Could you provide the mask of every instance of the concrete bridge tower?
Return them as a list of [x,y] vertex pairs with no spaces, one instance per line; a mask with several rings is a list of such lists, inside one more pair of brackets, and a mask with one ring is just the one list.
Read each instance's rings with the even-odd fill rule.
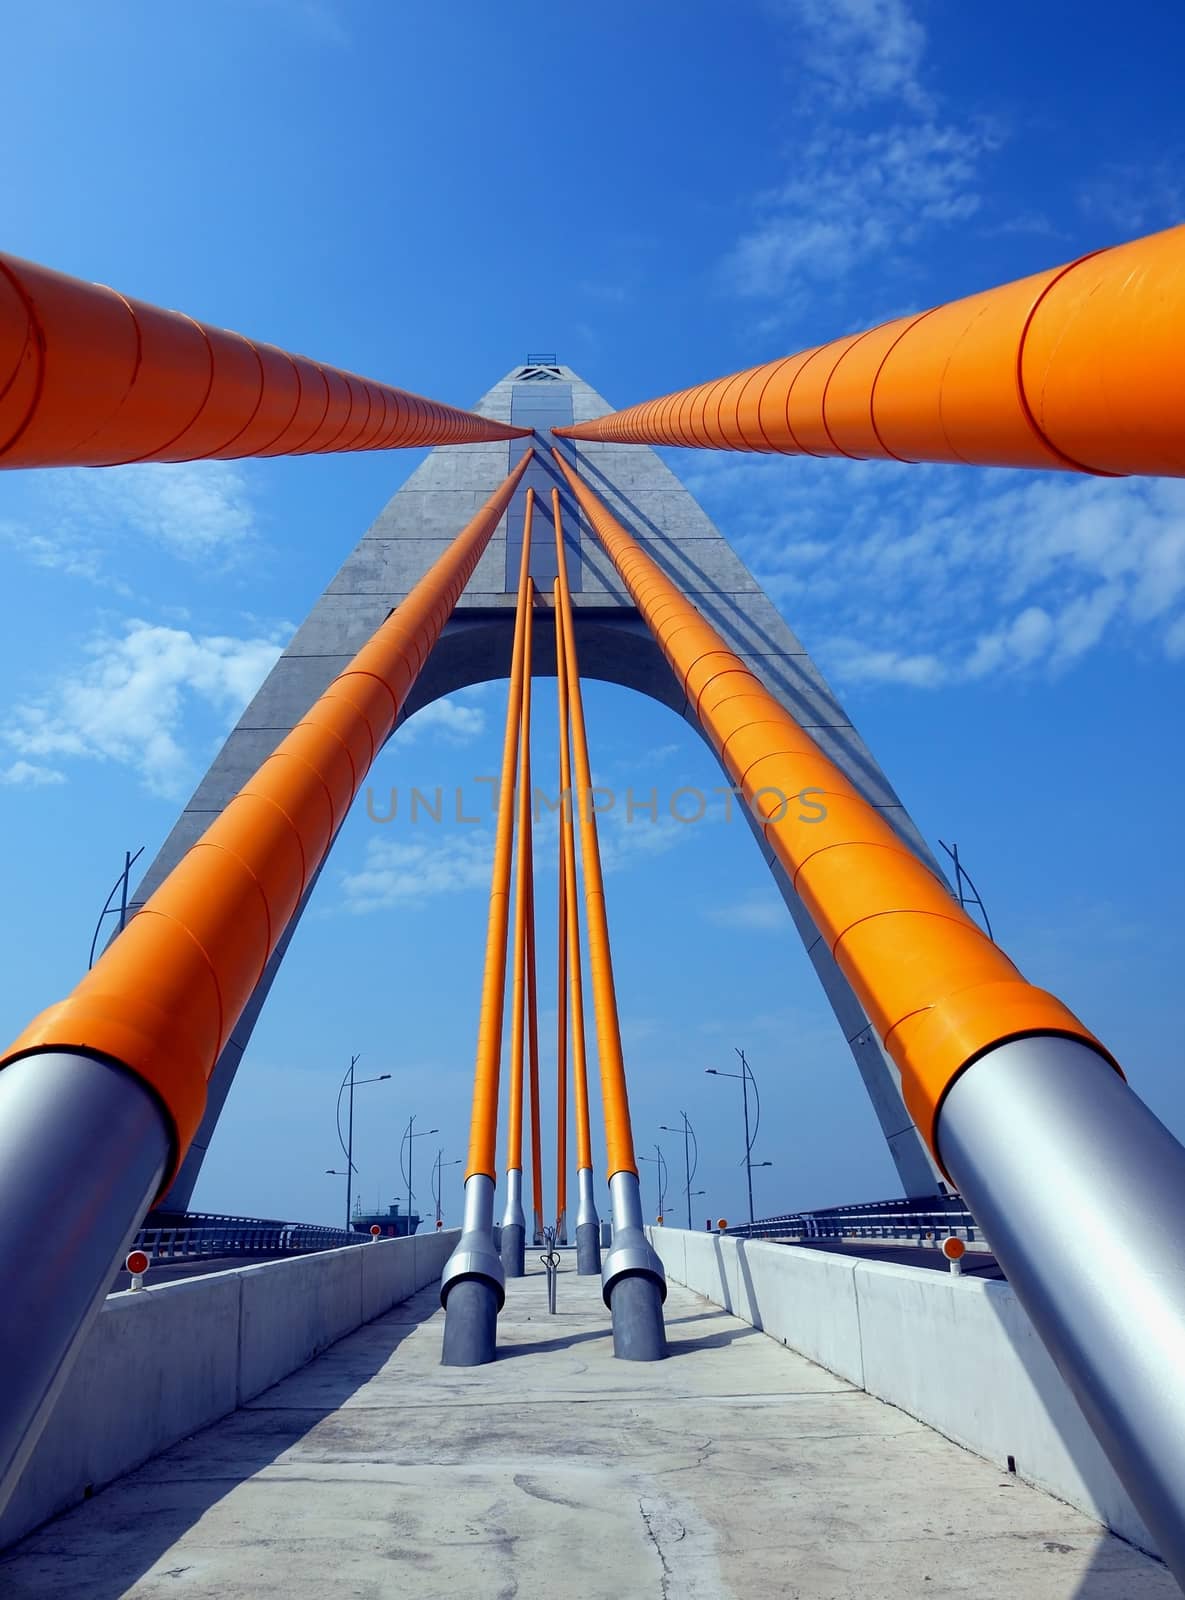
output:
[[[242,715],[139,884],[131,908],[145,901],[213,819],[502,481],[532,441],[517,440],[435,448],[398,491],[344,562]],[[610,409],[606,401],[569,368],[546,355],[531,357],[492,387],[475,410],[485,417],[537,430],[536,452],[511,504],[408,700],[405,717],[462,687],[508,675],[524,502],[529,487],[546,503],[553,486],[561,489],[581,672],[640,692],[668,706],[703,732],[624,587],[550,460],[551,428],[598,417]],[[650,446],[563,442],[565,456],[738,654],[932,869],[940,870],[888,780],[798,638],[694,498]],[[937,1192],[939,1176],[901,1098],[897,1071],[768,846],[755,834],[852,1053],[907,1195]],[[297,913],[218,1061],[202,1127],[169,1194],[169,1206],[187,1206],[216,1123],[268,990],[299,918]],[[538,539],[532,551],[532,577],[548,604],[557,566],[549,539]],[[535,670],[555,673],[554,631],[540,617]]]

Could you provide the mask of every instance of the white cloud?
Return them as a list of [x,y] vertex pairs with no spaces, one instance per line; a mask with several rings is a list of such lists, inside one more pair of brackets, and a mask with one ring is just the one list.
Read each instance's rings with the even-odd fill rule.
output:
[[1174,158],[1132,163],[1106,162],[1093,177],[1078,188],[1078,206],[1086,217],[1099,219],[1115,230],[1120,238],[1133,237],[1185,221],[1185,184],[1182,180],[1182,163],[1178,152]]
[[1041,606],[1028,606],[1003,627],[980,636],[966,664],[967,676],[982,677],[1007,668],[1027,666],[1049,651],[1055,631],[1054,619]]
[[65,775],[58,770],[35,764],[22,760],[17,760],[6,768],[0,769],[0,784],[19,786],[35,787],[65,783]]
[[1153,651],[1173,660],[1185,652],[1185,483],[1160,479],[1103,480],[1068,474],[1019,474],[1001,470],[706,455],[697,458],[687,480],[826,668],[844,682],[885,682],[924,688],[999,675],[1062,672],[1101,647]]
[[[680,845],[688,835],[694,836],[697,823],[693,821],[681,822],[668,813],[666,796],[660,793],[657,820],[638,808],[637,801],[647,797],[639,793],[635,798],[635,808],[631,818],[625,794],[619,795],[613,809],[598,815],[598,837],[601,860],[605,874],[610,875],[626,870],[642,859],[664,854]],[[686,795],[679,802],[690,818],[698,806],[694,796]],[[710,797],[704,796],[705,809],[713,803]]]
[[223,556],[244,545],[254,534],[255,522],[242,469],[233,463],[212,461],[163,465],[139,465],[110,469],[83,485],[76,477],[74,484],[80,509],[93,516],[96,509],[113,526],[123,524],[189,560],[204,560],[213,555]]
[[[437,897],[473,891],[489,892],[493,853],[493,829],[490,825],[450,827],[452,800],[443,803],[445,826],[429,820],[426,807],[418,809],[418,823],[410,821],[410,795],[405,805],[401,794],[387,836],[368,839],[362,868],[341,878],[347,911],[365,913],[405,905],[420,905]],[[596,797],[599,854],[606,878],[637,867],[643,861],[665,854],[696,834],[697,821],[681,822],[669,814],[669,796],[660,790],[656,819],[640,805],[648,795],[637,790],[631,814],[625,789],[602,790]],[[536,879],[554,874],[558,847],[559,810],[537,798],[533,838]],[[489,795],[465,792],[456,802],[458,808],[489,823]],[[704,820],[718,820],[723,811],[722,801],[708,793],[703,796]],[[679,805],[690,819],[698,809],[694,793],[681,795]],[[376,799],[377,815],[389,814],[390,802]],[[414,837],[394,836],[397,830],[414,826]]]
[[718,905],[707,910],[705,914],[711,922],[724,927],[762,932],[786,930],[793,928],[786,905],[774,891],[768,890],[730,904]]
[[1171,660],[1185,659],[1185,613],[1167,629],[1164,639],[1165,652]]
[[869,648],[856,639],[840,637],[830,641],[828,651],[829,664],[837,677],[848,682],[874,681],[896,683],[913,687],[934,687],[950,676],[943,662],[932,653],[910,654],[891,649]]
[[446,743],[458,746],[469,744],[483,734],[486,728],[485,714],[480,704],[473,704],[474,691],[463,691],[456,695],[436,700],[415,713],[399,730],[399,737],[402,743],[410,743],[426,732],[441,736]]
[[928,104],[920,76],[926,41],[925,30],[904,0],[775,0],[774,13],[788,24],[796,74],[809,73],[823,97],[839,107],[852,108],[878,98],[896,99],[921,110]]
[[981,205],[977,186],[979,158],[990,145],[987,135],[928,122],[863,133],[827,125],[795,149],[792,172],[786,183],[757,200],[757,223],[743,234],[723,264],[727,281],[745,296],[792,297],[801,301],[874,259],[882,264],[916,242],[927,228],[966,221]]
[[108,760],[134,767],[154,794],[177,796],[192,775],[190,759],[181,741],[186,714],[196,702],[227,717],[241,710],[277,658],[281,647],[272,639],[239,639],[223,636],[198,637],[184,630],[131,620],[121,636],[98,636],[88,645],[88,660],[75,675],[61,679],[43,698],[16,707],[2,733],[4,740],[22,756]]
[[821,301],[843,301],[850,281],[862,268],[876,267],[844,322],[856,329],[925,301],[922,248],[942,230],[965,225],[983,206],[983,158],[999,141],[983,120],[951,116],[922,85],[926,32],[907,0],[768,0],[792,64],[795,92],[786,109],[786,181],[751,199],[751,218],[723,259],[721,277],[727,291],[746,297],[776,299],[779,308],[762,316],[754,332],[764,340],[786,329],[808,305],[817,313]]
[[66,469],[22,475],[22,489],[34,508],[0,522],[0,536],[33,564],[103,583],[127,593],[127,584],[105,576],[105,561],[117,552],[126,571],[126,551],[138,541],[164,549],[187,562],[227,564],[257,537],[256,519],[244,471],[237,463],[211,461],[179,464],[149,464],[97,469]]
[[487,828],[458,831],[432,828],[425,824],[422,836],[410,841],[382,838],[368,840],[363,868],[342,878],[346,907],[352,913],[366,913],[406,905],[419,905],[438,896],[484,890],[488,895],[492,865],[493,833]]

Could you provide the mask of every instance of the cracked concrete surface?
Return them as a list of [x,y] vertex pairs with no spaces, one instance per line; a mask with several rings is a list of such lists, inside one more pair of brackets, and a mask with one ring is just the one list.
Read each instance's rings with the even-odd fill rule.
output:
[[1148,1600],[1180,1594],[1166,1570],[1059,1502],[1027,1486],[675,1285],[666,1303],[672,1358],[655,1366],[616,1362],[597,1280],[579,1279],[567,1252],[556,1317],[548,1317],[542,1272],[510,1285],[497,1364],[474,1371],[439,1367],[441,1317],[432,1288],[358,1332],[227,1419],[183,1443],[16,1546],[0,1562],[0,1597],[159,1600],[511,1600],[741,1600],[911,1600],[917,1596],[1008,1596],[1010,1600]]

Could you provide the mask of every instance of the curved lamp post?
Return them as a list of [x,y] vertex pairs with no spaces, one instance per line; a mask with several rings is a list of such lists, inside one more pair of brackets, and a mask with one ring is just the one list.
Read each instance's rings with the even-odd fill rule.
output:
[[[358,1081],[355,1076],[355,1066],[361,1055],[356,1054],[351,1057],[350,1065],[339,1089],[336,1106],[336,1121],[338,1138],[347,1161],[346,1175],[347,1183],[345,1228],[348,1232],[351,1227],[352,1199],[352,1181],[355,1171],[352,1156],[353,1120],[353,1105],[355,1088],[361,1085],[389,1080],[392,1074],[386,1073]],[[343,1141],[340,1116],[342,1095],[349,1089],[348,1114],[348,1137]],[[331,1169],[326,1169],[330,1175],[342,1175]]]
[[436,1160],[433,1166],[433,1178],[432,1189],[435,1208],[435,1223],[437,1228],[442,1227],[442,1190],[441,1177],[443,1168],[462,1164],[462,1158],[456,1158],[446,1163],[443,1159],[443,1149],[439,1149]]
[[[755,1078],[742,1048],[735,1051],[741,1061],[742,1073],[729,1073],[710,1068],[704,1070],[709,1075],[738,1079],[742,1082],[745,1131],[745,1151],[744,1162],[747,1178],[749,1223],[751,1228],[754,1222],[754,1211],[752,1181],[752,1166],[771,1166],[771,1162],[753,1163],[751,1157],[753,1147],[760,1127],[760,1099]],[[756,1121],[750,1134],[748,1088],[751,1082],[756,1102]]]
[[[411,1237],[411,1220],[413,1199],[412,1176],[412,1168],[414,1148],[414,1139],[418,1137],[427,1137],[440,1131],[436,1128],[416,1133],[414,1129],[415,1114],[411,1114],[401,1142],[401,1174],[406,1178],[408,1199],[407,1218],[408,1237]],[[403,1152],[406,1146],[406,1171],[403,1170]]]
[[668,1166],[660,1146],[656,1141],[654,1147],[656,1154],[652,1156],[642,1155],[638,1159],[654,1163],[657,1169],[656,1173],[658,1188],[658,1203],[656,1217],[658,1223],[662,1224],[665,1214]]
[[[681,1111],[682,1129],[672,1128],[661,1124],[661,1131],[676,1133],[682,1132],[685,1152],[685,1189],[687,1200],[687,1226],[690,1231],[692,1226],[691,1209],[691,1200],[692,1196],[691,1185],[698,1163],[698,1144],[689,1120],[685,1111]],[[691,1153],[694,1146],[694,1159]]]

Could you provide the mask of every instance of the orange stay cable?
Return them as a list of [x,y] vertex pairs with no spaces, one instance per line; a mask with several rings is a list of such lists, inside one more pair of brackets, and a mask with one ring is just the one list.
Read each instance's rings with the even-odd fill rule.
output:
[[532,587],[529,572],[531,520],[534,494],[528,490],[519,578],[510,679],[501,768],[476,1057],[469,1151],[465,1179],[480,1173],[495,1181],[499,1086],[504,1013],[507,941],[509,918],[517,759],[521,710],[525,634],[530,612]]
[[107,466],[130,462],[236,458],[489,441],[524,436],[529,432],[298,356],[9,255],[0,254],[0,467]]
[[[528,598],[522,622],[521,690],[519,701],[517,818],[515,848],[515,889],[513,967],[507,1169],[521,1171],[524,1085],[524,1055],[526,1012],[528,998],[526,979],[528,920],[531,914],[530,891],[532,843],[530,742],[533,615],[534,588],[528,576]],[[529,551],[535,494],[531,490],[527,496],[523,535],[524,549]]]
[[[553,586],[554,612],[557,634],[557,678],[561,687],[561,706],[559,736],[560,768],[560,835],[561,867],[564,889],[566,955],[573,1052],[573,1081],[577,1152],[577,1170],[592,1169],[591,1141],[579,921],[579,910],[570,754],[570,691],[567,678],[569,648],[558,577]],[[553,516],[559,516],[553,500]]]
[[[558,880],[557,982],[556,1140],[557,1156],[556,1191],[556,1225],[561,1234],[565,1231],[567,1163],[567,1048],[568,1032],[567,1009],[567,938],[566,896],[563,868],[561,835]],[[557,651],[562,648],[557,632]]]
[[526,470],[530,452],[217,817],[69,996],[40,1014],[0,1058],[0,1066],[37,1051],[82,1050],[120,1063],[154,1090],[170,1116],[176,1142],[167,1187],[202,1118],[209,1075],[323,859],[376,755],[391,732],[404,702]]
[[794,355],[556,431],[575,439],[805,454],[1072,470],[1105,475],[1141,474],[1185,476],[1185,235],[1182,225]]
[[592,784],[558,490],[552,489],[552,504],[556,535],[558,587],[576,781],[574,797],[578,816],[589,956],[606,1135],[608,1180],[621,1170],[637,1174],[612,965],[607,915],[595,817],[592,802]]
[[535,933],[535,906],[533,858],[529,858],[527,891],[528,901],[527,924],[527,977],[528,1049],[531,1131],[533,1219],[535,1236],[540,1238],[544,1224],[543,1209],[543,1189],[537,988]]
[[996,1044],[1028,1035],[1052,1034],[1078,1038],[1114,1064],[1112,1057],[1060,1000],[1028,983],[1007,957],[965,913],[936,875],[928,869],[734,653],[556,451],[556,461],[697,714],[723,766],[763,825],[763,833],[901,1073],[906,1105],[937,1158],[935,1120],[945,1092],[964,1067]]

